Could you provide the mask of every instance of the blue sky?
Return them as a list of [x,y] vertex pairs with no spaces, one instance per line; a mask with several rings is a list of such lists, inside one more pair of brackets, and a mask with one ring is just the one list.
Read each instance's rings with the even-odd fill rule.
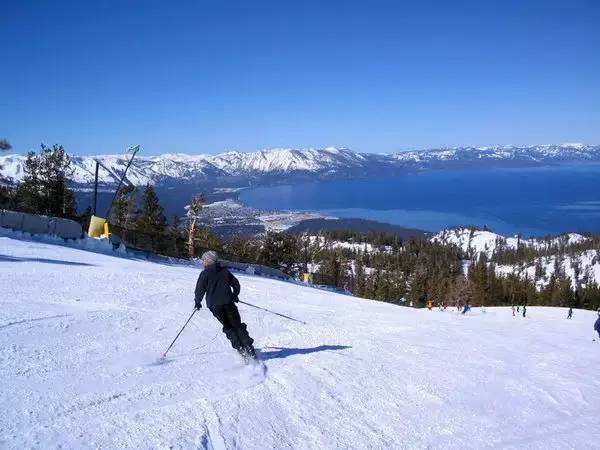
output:
[[169,152],[214,153],[230,149],[247,151],[261,148],[343,146],[366,152],[384,152],[437,146],[552,143],[578,141],[600,144],[600,1],[414,1],[192,1],[2,1],[0,33],[0,137],[8,137],[17,153],[38,147],[40,143],[62,143],[69,151],[82,154],[119,152],[137,142],[150,154]]

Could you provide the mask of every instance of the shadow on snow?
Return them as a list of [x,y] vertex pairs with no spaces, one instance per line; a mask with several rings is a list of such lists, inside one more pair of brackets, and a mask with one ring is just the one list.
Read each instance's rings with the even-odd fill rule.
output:
[[307,354],[325,351],[335,351],[348,349],[353,347],[342,345],[320,345],[320,346],[309,348],[294,348],[272,347],[265,347],[269,350],[259,350],[260,360],[281,359],[286,358],[290,356]]
[[37,262],[49,264],[53,264],[75,266],[93,266],[93,264],[78,262],[67,261],[51,259],[39,258],[16,257],[5,255],[0,255],[0,262],[6,261],[9,262]]

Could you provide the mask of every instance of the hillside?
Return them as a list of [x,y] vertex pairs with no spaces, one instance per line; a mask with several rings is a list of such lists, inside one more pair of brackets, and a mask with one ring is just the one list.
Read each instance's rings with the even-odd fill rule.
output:
[[[564,274],[570,281],[573,289],[579,286],[586,286],[593,282],[600,286],[600,248],[594,246],[588,237],[575,233],[566,233],[559,236],[548,238],[536,238],[522,239],[518,237],[506,237],[489,231],[475,230],[464,228],[455,228],[440,231],[430,239],[448,245],[455,245],[472,258],[478,258],[483,254],[492,262],[496,263],[496,273],[502,276],[516,274],[523,278],[535,280],[538,289],[547,285],[552,275]],[[539,254],[530,258],[521,255],[517,264],[509,264],[497,260],[503,252],[510,251],[516,252],[519,248],[530,249],[533,255]],[[589,249],[581,249],[577,247],[590,241]]]
[[484,253],[490,258],[498,248],[503,247],[511,249],[516,249],[520,246],[528,247],[540,250],[553,247],[566,247],[586,241],[586,237],[577,233],[567,233],[550,239],[534,238],[525,239],[517,237],[508,237],[489,231],[471,229],[459,227],[446,229],[435,234],[430,240],[437,241],[443,244],[456,245],[466,253],[479,254]]
[[245,367],[230,349],[209,311],[200,311],[180,338],[166,364],[156,365],[157,359],[190,314],[198,267],[157,263],[83,251],[67,247],[0,237],[0,367],[2,416],[0,420],[0,446],[4,448],[240,448],[244,449],[405,448],[592,448],[600,441],[597,418],[600,413],[597,357],[600,343],[592,341],[595,313],[576,310],[574,320],[565,320],[566,309],[528,308],[529,318],[512,317],[508,308],[488,308],[487,313],[476,310],[466,316],[451,312],[417,310],[335,294],[284,282],[241,275],[242,299],[308,322],[304,325],[240,305],[241,311],[265,363],[265,369]]

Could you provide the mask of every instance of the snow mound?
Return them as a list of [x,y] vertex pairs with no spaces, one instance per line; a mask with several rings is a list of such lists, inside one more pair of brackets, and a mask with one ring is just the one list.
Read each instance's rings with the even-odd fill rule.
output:
[[161,264],[0,236],[0,405],[0,448],[241,448],[245,449],[406,448],[589,448],[599,442],[600,386],[597,382],[599,342],[592,342],[595,313],[575,310],[574,320],[565,320],[566,310],[528,307],[529,319],[513,318],[508,308],[490,308],[464,316],[451,312],[417,310],[349,297],[280,281],[240,275],[241,299],[308,322],[304,325],[239,304],[242,314],[266,367],[246,367],[229,347],[216,321],[206,309],[196,313],[163,365],[156,362],[191,312],[197,268],[175,264]]

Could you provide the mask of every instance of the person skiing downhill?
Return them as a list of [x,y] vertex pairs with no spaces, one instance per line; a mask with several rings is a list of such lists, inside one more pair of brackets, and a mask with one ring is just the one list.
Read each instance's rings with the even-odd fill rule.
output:
[[572,319],[573,313],[573,309],[571,306],[568,311],[568,314],[567,319]]
[[202,299],[206,294],[206,303],[208,308],[214,316],[223,326],[223,332],[229,340],[233,348],[247,361],[257,358],[253,343],[253,339],[249,336],[246,324],[242,322],[235,302],[239,301],[240,284],[236,277],[225,267],[220,264],[217,253],[213,251],[206,251],[201,258],[205,269],[200,273],[195,290],[195,308],[198,310],[202,308]]
[[600,308],[598,308],[598,318],[594,325],[594,330],[597,331],[599,337],[600,339]]

